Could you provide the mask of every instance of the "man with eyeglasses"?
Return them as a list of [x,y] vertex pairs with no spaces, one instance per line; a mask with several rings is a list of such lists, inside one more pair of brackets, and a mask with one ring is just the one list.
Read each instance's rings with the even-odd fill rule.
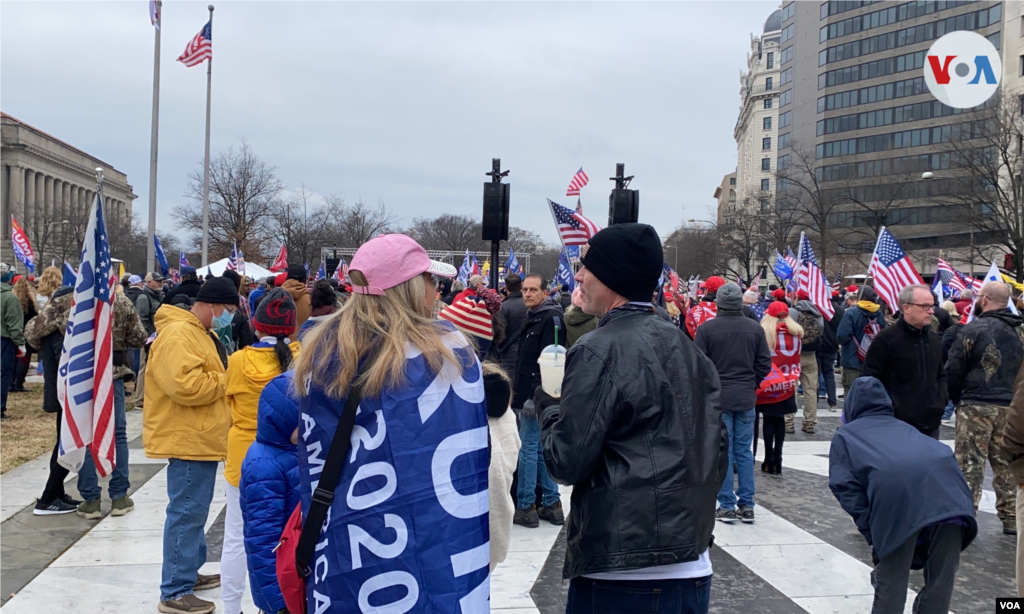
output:
[[1014,384],[1024,356],[1024,319],[1008,309],[1009,289],[1003,282],[989,281],[982,286],[973,309],[976,319],[961,327],[950,349],[945,369],[950,397],[957,404],[956,439],[955,449],[956,457],[974,497],[975,510],[980,502],[986,458],[993,468],[992,485],[996,495],[996,510],[1005,534],[1016,534],[1016,484],[1010,469],[1011,456],[1002,437],[1014,391]]
[[898,294],[899,319],[896,324],[884,329],[876,335],[868,350],[861,375],[874,377],[882,382],[892,401],[895,417],[910,424],[926,435],[938,439],[943,411],[946,404],[947,390],[940,337],[930,327],[934,307],[930,289],[924,285],[911,285],[902,289]]

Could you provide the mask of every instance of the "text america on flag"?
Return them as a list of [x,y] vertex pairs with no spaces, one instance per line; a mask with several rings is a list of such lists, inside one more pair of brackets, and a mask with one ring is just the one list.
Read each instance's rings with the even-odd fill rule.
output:
[[586,186],[589,181],[589,178],[581,167],[572,179],[567,189],[566,196],[579,196],[581,188]]
[[882,227],[869,268],[869,275],[875,277],[874,286],[879,295],[884,299],[894,313],[899,311],[898,294],[905,287],[917,284],[924,284],[921,277],[907,255],[887,229]]
[[212,59],[212,22],[208,22],[202,29],[190,42],[183,53],[177,60],[182,62],[186,67],[192,67],[197,65],[208,59]]
[[601,227],[580,214],[558,204],[548,199],[548,203],[552,213],[561,240],[564,246],[585,245],[592,236],[601,230]]

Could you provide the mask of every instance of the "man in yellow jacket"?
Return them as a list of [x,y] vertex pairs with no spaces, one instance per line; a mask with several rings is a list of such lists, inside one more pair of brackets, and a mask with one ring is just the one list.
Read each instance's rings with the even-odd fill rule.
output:
[[199,575],[198,570],[206,561],[205,527],[213,497],[218,463],[226,458],[228,431],[232,420],[226,400],[226,358],[211,331],[229,327],[240,300],[236,288],[227,278],[213,278],[202,286],[190,311],[170,304],[160,307],[153,319],[158,336],[151,347],[145,386],[144,444],[147,457],[169,459],[167,474],[168,503],[164,528],[162,577],[159,611],[171,614],[207,614],[214,611],[215,603],[196,598],[192,592],[220,586],[220,575]]

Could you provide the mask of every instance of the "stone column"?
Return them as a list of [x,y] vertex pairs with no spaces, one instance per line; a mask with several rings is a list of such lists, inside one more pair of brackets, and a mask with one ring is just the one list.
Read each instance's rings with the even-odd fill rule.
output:
[[29,224],[35,204],[36,196],[36,183],[35,179],[36,173],[30,169],[26,169],[25,176],[25,196],[22,208],[16,215],[17,221],[24,227]]
[[9,168],[8,209],[3,220],[3,238],[11,237],[11,227],[10,220],[11,214],[21,218],[21,211],[23,206],[25,194],[25,171],[19,164],[12,164]]
[[44,181],[45,216],[48,223],[59,221],[54,214],[54,195],[55,179],[51,176],[45,176]]
[[37,240],[43,236],[44,232],[43,228],[45,215],[45,173],[37,172],[35,176],[36,186],[36,196],[32,216],[36,229]]

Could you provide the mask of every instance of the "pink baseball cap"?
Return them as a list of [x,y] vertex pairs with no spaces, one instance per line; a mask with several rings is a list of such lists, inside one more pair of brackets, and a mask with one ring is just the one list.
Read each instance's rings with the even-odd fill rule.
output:
[[397,286],[426,272],[447,277],[456,277],[457,271],[454,266],[430,259],[424,249],[412,238],[403,234],[386,234],[372,239],[361,246],[353,257],[350,266],[350,270],[360,271],[369,283],[365,286],[351,285],[354,293],[380,296],[385,294],[385,290]]

